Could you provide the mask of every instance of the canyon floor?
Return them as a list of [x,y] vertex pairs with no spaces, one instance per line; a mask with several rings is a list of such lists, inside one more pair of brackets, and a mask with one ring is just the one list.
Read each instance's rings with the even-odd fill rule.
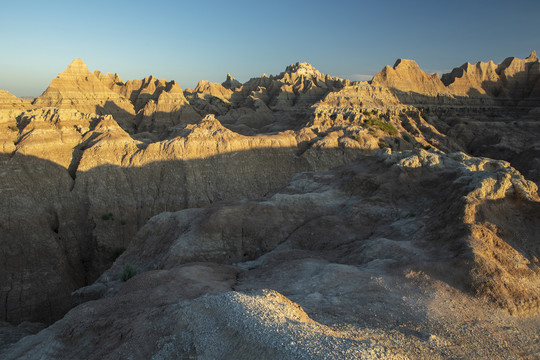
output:
[[413,60],[398,59],[393,67],[386,66],[368,82],[355,82],[323,74],[307,63],[290,64],[281,74],[254,78],[242,84],[229,74],[222,84],[200,81],[195,89],[181,89],[177,82],[152,77],[124,82],[117,74],[90,72],[83,60],[75,59],[32,103],[0,90],[0,201],[4,210],[0,216],[0,255],[4,262],[0,276],[0,358],[9,359],[540,359],[540,346],[540,86],[540,62],[535,52],[525,59],[510,57],[498,65],[491,62],[462,65],[443,75],[424,73]]

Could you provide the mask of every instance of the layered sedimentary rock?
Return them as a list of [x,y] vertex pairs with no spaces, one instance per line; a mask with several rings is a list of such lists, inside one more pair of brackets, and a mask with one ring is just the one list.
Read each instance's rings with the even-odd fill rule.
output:
[[29,102],[25,100],[19,98],[5,90],[0,90],[0,110],[22,109],[27,108],[31,106]]
[[402,91],[407,92],[409,91],[434,96],[448,92],[437,73],[430,75],[421,70],[415,61],[404,59],[398,59],[393,67],[388,66],[384,67],[382,71],[375,75],[372,80],[372,84]]
[[480,111],[485,111],[485,107],[509,106],[534,107],[540,99],[539,95],[540,63],[534,51],[525,60],[514,57],[505,59],[501,64],[496,65],[492,62],[479,62],[474,65],[467,63],[457,68],[439,78],[437,73],[430,75],[422,71],[414,61],[410,60],[398,59],[393,67],[387,66],[372,78],[372,84],[390,88],[396,93],[402,102],[413,105],[428,106],[466,106],[476,108]]
[[215,114],[221,122],[231,129],[246,134],[251,134],[277,131],[297,128],[302,125],[310,106],[314,104],[330,92],[338,90],[347,85],[352,85],[351,81],[325,75],[321,73],[308,63],[297,63],[287,67],[285,71],[276,76],[263,75],[257,78],[253,78],[242,85],[229,77],[222,85],[205,82],[200,83],[195,91],[191,91],[186,94],[189,101],[198,112],[203,115],[211,113]]
[[[116,74],[89,73],[82,62],[76,61],[50,85],[40,102],[58,100],[61,108],[31,108],[4,94],[9,109],[0,110],[0,203],[8,210],[0,214],[0,255],[6,259],[0,278],[0,319],[16,324],[26,320],[52,323],[73,306],[84,302],[52,327],[2,352],[5,332],[11,342],[41,326],[22,322],[18,327],[0,325],[0,358],[35,354],[78,358],[139,356],[143,358],[174,356],[205,357],[221,348],[232,358],[307,355],[325,358],[418,358],[430,353],[435,358],[507,358],[535,354],[539,279],[537,235],[538,199],[535,185],[526,179],[539,182],[538,74],[540,64],[534,53],[525,60],[510,58],[498,66],[491,63],[466,64],[440,79],[422,72],[413,61],[399,61],[370,83],[356,83],[322,74],[306,62],[292,65],[276,77],[264,75],[242,84],[229,75],[223,85],[202,80],[195,89],[183,92],[176,82],[152,77],[125,82]],[[106,96],[131,104],[133,111],[123,122],[111,110],[93,114]],[[519,173],[506,162],[469,156],[458,152],[509,160]],[[133,352],[142,337],[150,341],[136,356]],[[118,279],[133,275],[133,270],[139,274],[125,283]],[[70,108],[84,104],[87,114]],[[337,170],[317,172],[344,164],[351,164]],[[508,328],[522,336],[508,335]],[[110,267],[126,247],[127,251]]]
[[[512,105],[517,104],[531,106],[531,101],[536,104],[538,100],[538,93],[535,91],[539,88],[540,74],[540,62],[534,50],[529,57],[525,59],[520,59],[515,57],[507,58],[499,65],[498,70],[503,86],[503,92],[500,96]],[[532,94],[536,98],[528,99]],[[531,93],[535,90],[534,94]]]
[[[151,219],[134,239],[126,251],[97,283],[74,294],[81,299],[99,299],[79,305],[62,320],[36,336],[26,338],[4,352],[8,359],[24,354],[86,358],[127,356],[136,349],[139,357],[207,357],[219,353],[221,357],[296,358],[308,354],[313,358],[409,358],[429,353],[434,358],[450,358],[467,354],[468,358],[507,357],[535,354],[536,322],[513,318],[485,303],[484,299],[515,314],[539,311],[539,250],[534,241],[539,225],[533,221],[540,209],[537,188],[503,161],[468,157],[460,153],[448,154],[418,150],[400,153],[382,152],[333,171],[299,174],[289,184],[259,200],[240,201],[216,206],[163,213]],[[118,281],[128,263],[138,274],[126,282]],[[148,346],[134,346],[143,336]]]
[[108,88],[92,73],[88,69],[84,62],[80,59],[75,59],[68,67],[53,80],[45,92],[32,103],[37,107],[50,107],[75,109],[81,112],[100,114],[112,114],[120,124],[126,125],[135,113],[133,106],[128,99],[124,98]]
[[500,92],[502,88],[502,83],[497,71],[497,67],[492,60],[488,62],[478,62],[474,65],[467,63],[458,68],[454,68],[449,74],[443,74],[442,79],[443,83],[448,86],[448,90],[454,94],[473,97],[478,94],[494,96],[496,97]]
[[[49,322],[69,308],[69,293],[86,282],[94,280],[109,264],[116,249],[127,245],[132,235],[152,216],[164,211],[200,206],[221,200],[259,196],[276,186],[283,184],[297,171],[325,168],[352,160],[360,149],[356,147],[316,146],[298,157],[299,135],[292,132],[269,136],[246,137],[227,130],[213,117],[186,127],[176,139],[148,144],[134,139],[110,116],[83,115],[68,109],[39,109],[22,113],[15,124],[20,127],[4,145],[3,161],[5,166],[1,179],[2,203],[11,210],[0,217],[3,231],[2,251],[11,257],[2,276],[3,317],[13,323],[31,319]],[[40,254],[47,254],[47,261],[37,260]],[[42,285],[46,286],[49,296],[45,297]],[[16,274],[27,273],[24,279]],[[19,296],[24,287],[24,296]]]

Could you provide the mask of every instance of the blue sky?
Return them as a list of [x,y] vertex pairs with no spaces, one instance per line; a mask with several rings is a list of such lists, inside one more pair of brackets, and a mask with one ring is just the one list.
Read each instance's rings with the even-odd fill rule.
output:
[[244,1],[104,1],[0,1],[0,87],[19,96],[36,96],[41,94],[52,80],[75,58],[82,58],[91,70],[117,73],[125,80],[140,78],[150,75],[176,81],[184,88],[193,88],[199,79],[222,82],[228,72],[243,82],[263,73],[278,74],[288,65],[300,61],[309,62],[322,72],[346,78],[358,78],[362,75],[372,75],[399,58],[415,59],[426,72],[447,71],[466,62],[494,60],[497,64],[509,56],[526,57],[533,49],[540,50],[540,0],[490,1],[413,1],[276,1],[266,2]]

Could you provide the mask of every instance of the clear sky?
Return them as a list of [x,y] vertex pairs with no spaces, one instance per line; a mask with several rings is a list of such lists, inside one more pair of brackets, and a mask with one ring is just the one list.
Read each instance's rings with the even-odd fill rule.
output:
[[540,0],[486,1],[482,0],[454,1],[429,0],[345,1],[335,0],[313,1],[176,1],[101,0],[93,1],[48,1],[0,0],[0,88],[19,96],[36,96],[41,94],[52,80],[75,58],[82,58],[91,70],[117,73],[125,80],[141,78],[150,75],[176,81],[184,88],[193,88],[200,79],[223,82],[228,72],[242,82],[263,73],[278,74],[288,65],[300,61],[309,62],[323,73],[353,79],[364,79],[363,75],[372,75],[399,58],[415,59],[426,72],[444,72],[468,62],[493,60],[498,63],[508,56],[527,57],[531,50],[540,50]]

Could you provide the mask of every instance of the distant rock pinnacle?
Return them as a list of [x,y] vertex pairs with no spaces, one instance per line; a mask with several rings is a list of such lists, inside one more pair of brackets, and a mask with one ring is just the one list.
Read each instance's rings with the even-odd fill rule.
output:
[[85,75],[90,74],[90,72],[88,68],[81,58],[72,61],[72,63],[67,67],[65,71],[60,74],[61,75]]
[[226,79],[221,85],[227,89],[234,90],[242,86],[242,84],[234,78],[231,74],[227,74],[227,78]]

